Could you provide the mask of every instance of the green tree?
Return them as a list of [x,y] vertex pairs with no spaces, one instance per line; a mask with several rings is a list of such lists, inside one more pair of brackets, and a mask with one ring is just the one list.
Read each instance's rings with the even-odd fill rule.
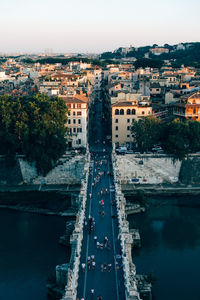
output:
[[65,152],[66,146],[66,132],[67,112],[67,108],[64,101],[62,99],[55,97],[49,97],[43,94],[37,94],[32,97],[23,97],[15,98],[8,96],[0,96],[0,153],[6,155],[11,161],[11,157],[14,156],[18,153],[24,154],[29,161],[35,161],[39,173],[45,174],[54,166],[58,158]]
[[163,141],[163,145],[166,152],[170,154],[173,154],[175,158],[177,158],[181,160],[185,158],[190,151],[189,142],[189,126],[188,122],[183,122],[178,119],[176,119],[166,125],[164,130]]
[[136,121],[135,119],[133,122],[131,130],[133,135],[134,135],[134,146],[139,149],[139,151],[143,152],[148,151],[152,149],[153,145],[159,142],[161,133],[162,133],[161,122],[159,119],[155,119],[155,118],[151,116],[149,117],[145,117]]

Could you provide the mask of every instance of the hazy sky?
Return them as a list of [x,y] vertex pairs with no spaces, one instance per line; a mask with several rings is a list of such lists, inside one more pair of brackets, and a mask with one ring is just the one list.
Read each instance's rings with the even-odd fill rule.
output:
[[189,41],[200,41],[200,0],[102,0],[2,0],[0,10],[0,52],[44,52],[45,49],[49,48],[56,52],[100,52],[113,50],[121,46],[127,46],[131,45],[136,46],[168,43],[172,44]]

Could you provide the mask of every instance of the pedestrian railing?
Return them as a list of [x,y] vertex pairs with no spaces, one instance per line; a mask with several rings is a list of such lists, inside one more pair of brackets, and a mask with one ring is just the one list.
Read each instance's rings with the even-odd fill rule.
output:
[[81,183],[81,188],[79,198],[80,207],[76,219],[75,227],[71,237],[70,238],[70,242],[72,246],[72,252],[69,266],[68,271],[68,275],[67,284],[65,288],[65,293],[63,299],[64,300],[76,300],[77,298],[77,292],[79,273],[80,262],[82,245],[84,223],[86,206],[87,196],[88,180],[89,174],[90,156],[88,149],[86,154],[87,160],[86,164],[84,169],[85,173]]
[[122,253],[123,274],[124,278],[125,290],[125,294],[126,300],[141,300],[138,290],[135,277],[136,275],[136,268],[132,261],[131,252],[131,246],[133,241],[132,236],[129,231],[129,226],[128,222],[126,218],[125,208],[126,200],[121,190],[121,187],[119,183],[119,179],[116,173],[116,155],[114,149],[113,150],[112,155],[113,171],[116,196],[117,210],[118,219],[119,227],[119,237]]

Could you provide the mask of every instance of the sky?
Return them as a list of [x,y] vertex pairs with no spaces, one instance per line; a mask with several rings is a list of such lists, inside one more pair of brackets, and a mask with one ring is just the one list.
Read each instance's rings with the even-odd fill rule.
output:
[[171,44],[176,44],[180,42],[190,42],[200,41],[200,19],[199,15],[200,7],[200,0],[194,0],[105,0],[3,0],[1,4],[0,13],[0,53],[9,52],[26,52],[28,53],[48,51],[66,53],[73,52],[81,52],[99,53],[107,51],[112,51],[119,47],[151,45],[155,43],[161,45],[166,43]]

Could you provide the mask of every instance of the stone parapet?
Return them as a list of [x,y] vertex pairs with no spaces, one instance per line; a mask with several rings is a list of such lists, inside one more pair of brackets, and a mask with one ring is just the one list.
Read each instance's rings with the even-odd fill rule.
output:
[[133,241],[132,235],[129,231],[129,224],[126,218],[126,213],[125,209],[126,205],[126,200],[121,190],[121,187],[119,183],[119,179],[116,172],[116,156],[114,148],[113,150],[112,157],[113,169],[115,188],[116,193],[117,209],[118,218],[119,226],[119,237],[122,250],[122,257],[124,276],[125,290],[126,300],[141,300],[140,295],[138,291],[136,277],[136,268],[132,261],[131,250],[132,245]]
[[76,219],[75,227],[70,239],[71,248],[72,248],[70,261],[68,266],[67,283],[66,283],[64,295],[62,299],[65,300],[76,300],[77,296],[78,279],[81,253],[82,242],[83,238],[83,232],[85,213],[87,194],[88,181],[89,171],[90,155],[88,150],[87,149],[86,158],[86,162],[84,168],[84,176],[82,180],[81,181],[81,188],[79,196],[79,210]]

